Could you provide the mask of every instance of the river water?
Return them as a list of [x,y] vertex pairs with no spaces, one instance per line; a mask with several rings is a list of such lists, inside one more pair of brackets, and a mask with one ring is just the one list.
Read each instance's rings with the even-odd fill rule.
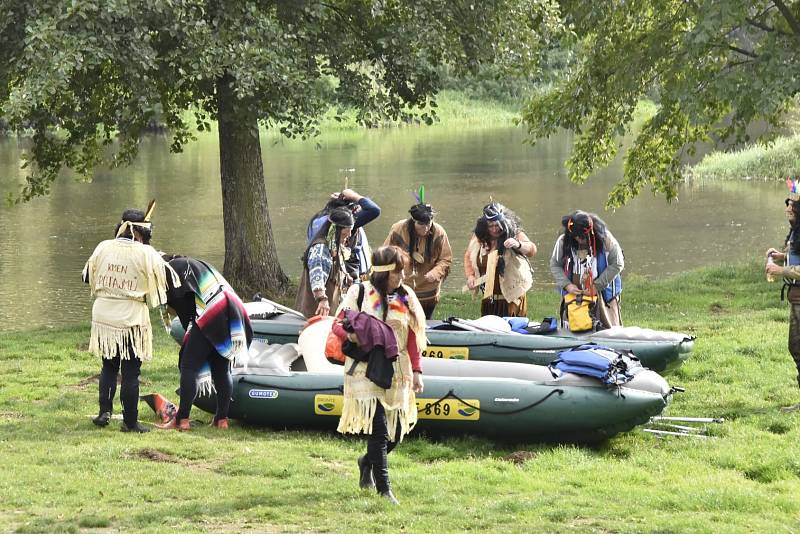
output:
[[[290,276],[298,276],[308,217],[323,205],[329,192],[340,190],[344,179],[340,169],[353,168],[350,186],[373,199],[382,207],[382,216],[366,228],[372,245],[382,243],[391,224],[405,217],[413,198],[410,192],[424,183],[428,199],[439,213],[437,220],[448,231],[456,259],[445,288],[456,291],[464,282],[462,255],[482,206],[492,197],[516,211],[540,252],[532,262],[538,287],[551,284],[547,263],[563,215],[577,208],[598,212],[625,249],[626,272],[657,278],[704,265],[717,265],[759,257],[768,246],[777,246],[786,231],[782,212],[785,190],[781,183],[733,182],[680,189],[680,201],[670,205],[647,192],[616,212],[602,211],[608,190],[622,174],[620,159],[582,186],[569,183],[563,165],[573,142],[568,134],[557,135],[532,147],[523,143],[524,132],[514,127],[459,129],[437,126],[334,133],[314,141],[263,140],[263,154],[269,202],[281,265]],[[128,207],[144,208],[151,198],[157,198],[153,245],[160,250],[199,257],[223,268],[224,248],[217,136],[208,134],[189,144],[183,154],[169,154],[169,138],[156,136],[144,138],[138,159],[130,168],[97,171],[92,183],[79,183],[67,172],[54,186],[50,195],[19,206],[0,205],[0,330],[14,330],[81,323],[90,320],[91,299],[86,285],[79,280],[82,266],[98,242],[110,237],[122,211]],[[17,191],[25,174],[20,167],[23,142],[13,139],[0,140],[0,192]]]

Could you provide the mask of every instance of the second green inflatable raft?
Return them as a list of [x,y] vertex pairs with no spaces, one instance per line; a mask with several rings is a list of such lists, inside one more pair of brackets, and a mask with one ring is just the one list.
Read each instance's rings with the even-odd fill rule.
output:
[[[555,359],[559,351],[579,346],[586,343],[594,343],[619,350],[631,350],[646,368],[662,373],[667,373],[677,368],[689,357],[694,345],[694,337],[685,334],[632,327],[614,328],[594,333],[576,334],[562,330],[546,334],[525,334],[469,331],[437,321],[430,321],[427,334],[429,346],[424,356],[434,358],[526,363],[546,366]],[[296,343],[306,320],[298,313],[276,307],[271,301],[246,303],[255,336],[274,344]],[[172,335],[179,341],[183,335],[183,329],[177,318],[172,324]],[[468,328],[469,321],[464,321],[464,327]]]

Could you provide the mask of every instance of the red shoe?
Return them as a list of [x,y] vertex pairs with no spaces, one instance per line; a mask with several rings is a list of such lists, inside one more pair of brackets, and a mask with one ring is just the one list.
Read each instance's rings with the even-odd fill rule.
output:
[[182,419],[179,421],[173,417],[172,419],[165,423],[161,424],[156,424],[155,426],[160,429],[176,429],[180,431],[186,431],[190,430],[190,423],[189,419]]
[[229,427],[228,421],[227,417],[219,420],[212,420],[211,424],[210,425],[211,427],[215,427],[221,429],[228,429]]

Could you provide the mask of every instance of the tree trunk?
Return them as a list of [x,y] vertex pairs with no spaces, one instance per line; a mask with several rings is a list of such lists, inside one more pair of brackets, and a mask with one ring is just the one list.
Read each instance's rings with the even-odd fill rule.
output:
[[225,247],[224,275],[244,300],[249,300],[256,291],[271,297],[282,295],[288,287],[288,280],[279,263],[270,220],[257,121],[246,113],[246,107],[237,100],[233,91],[234,80],[228,75],[217,80],[218,127]]

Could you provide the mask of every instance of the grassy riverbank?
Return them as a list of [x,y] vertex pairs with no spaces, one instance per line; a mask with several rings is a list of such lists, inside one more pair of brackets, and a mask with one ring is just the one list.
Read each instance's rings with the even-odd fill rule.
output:
[[[89,327],[7,334],[0,340],[0,452],[5,467],[0,473],[0,523],[10,532],[100,532],[124,530],[143,532],[404,531],[424,532],[466,530],[531,532],[535,531],[598,530],[614,532],[655,531],[793,531],[800,528],[800,459],[795,448],[800,436],[800,412],[781,413],[779,407],[800,401],[793,365],[786,350],[787,306],[779,301],[779,285],[765,283],[759,264],[696,271],[664,281],[652,282],[628,276],[623,311],[628,324],[689,332],[699,336],[692,358],[668,381],[686,388],[669,407],[669,415],[725,417],[725,423],[712,428],[712,439],[676,438],[659,439],[636,430],[596,447],[504,444],[466,436],[437,441],[418,436],[407,439],[391,456],[392,477],[402,507],[392,508],[371,493],[359,492],[355,460],[365,442],[326,433],[265,430],[234,426],[227,433],[208,429],[209,415],[194,409],[197,427],[190,433],[158,432],[134,436],[117,432],[117,420],[108,429],[94,429],[88,416],[96,411],[98,362],[85,352]],[[176,345],[159,331],[154,361],[144,366],[142,392],[158,391],[176,401]],[[474,316],[478,305],[462,295],[446,296],[441,315]],[[531,293],[531,317],[551,316],[558,297],[549,290]],[[148,407],[141,404],[142,419],[151,421]]]
[[[476,98],[463,91],[445,90],[436,95],[437,106],[435,110],[439,120],[432,126],[476,128],[506,126],[514,125],[520,117],[520,110],[528,100],[522,98],[518,101],[487,98]],[[349,110],[342,115],[343,121],[334,120],[335,112],[329,111],[322,120],[320,127],[323,135],[327,132],[356,131],[364,129],[355,122],[355,111]],[[634,114],[634,124],[640,123],[646,118],[653,115],[656,110],[656,104],[649,100],[641,100]],[[415,122],[407,125],[400,123],[386,123],[384,127],[426,126]],[[275,130],[270,130],[268,136],[279,138],[280,134]]]
[[789,137],[780,137],[771,145],[758,144],[733,152],[713,152],[704,157],[701,161],[687,171],[687,176],[700,181],[709,180],[740,180],[744,179],[765,180],[783,180],[788,176],[797,175],[800,171],[800,134]]
[[[432,126],[472,128],[507,126],[512,126],[518,117],[522,103],[514,103],[488,99],[476,99],[458,91],[443,91],[436,96],[437,106],[435,110],[438,119]],[[342,120],[336,120],[336,110],[329,110],[322,118],[319,126],[322,139],[329,133],[338,136],[344,133],[360,133],[366,130],[356,122],[356,112],[352,110],[344,110],[339,116]],[[395,122],[388,122],[381,124],[380,128],[427,127],[423,122],[413,121],[409,123]],[[262,127],[262,136],[277,142],[282,142],[285,138],[277,129],[273,128],[268,130]]]

